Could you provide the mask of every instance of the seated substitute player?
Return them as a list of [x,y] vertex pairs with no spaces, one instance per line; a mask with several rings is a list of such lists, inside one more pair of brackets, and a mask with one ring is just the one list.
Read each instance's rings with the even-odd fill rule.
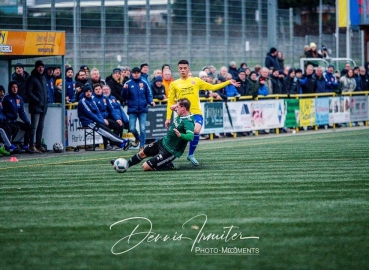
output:
[[84,91],[84,97],[79,101],[78,106],[78,117],[81,122],[83,127],[88,127],[107,139],[112,142],[119,143],[121,148],[126,151],[130,146],[130,140],[120,138],[111,132],[104,120],[104,119],[92,97],[92,89],[90,85],[86,84],[83,89]]
[[[172,106],[172,110],[176,110],[177,114],[167,133],[162,139],[150,144],[129,159],[127,168],[137,164],[147,157],[152,157],[142,165],[143,171],[159,170],[168,168],[172,168],[170,165],[173,160],[178,157],[181,157],[185,150],[187,143],[194,139],[194,131],[195,121],[193,115],[189,112],[191,104],[187,98],[183,98],[178,100],[176,105]],[[110,160],[113,165],[115,160]]]

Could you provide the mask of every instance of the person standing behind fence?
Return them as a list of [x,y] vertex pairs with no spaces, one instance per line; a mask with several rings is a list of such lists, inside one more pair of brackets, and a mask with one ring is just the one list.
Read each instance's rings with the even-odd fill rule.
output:
[[283,79],[283,82],[284,88],[282,93],[285,94],[289,95],[288,96],[288,98],[290,94],[299,94],[300,92],[300,81],[298,77],[294,75],[296,75],[296,71],[294,68],[290,68],[290,69],[287,76]]
[[351,69],[349,69],[345,75],[340,78],[340,87],[342,92],[352,92],[355,90],[356,86],[356,82],[353,75],[353,70]]
[[238,88],[239,84],[233,80],[228,81],[220,84],[213,85],[206,82],[197,77],[189,77],[190,69],[189,62],[186,60],[180,60],[178,63],[178,70],[180,74],[181,78],[171,83],[168,100],[167,107],[167,112],[165,125],[167,129],[170,124],[172,115],[172,111],[171,106],[176,105],[175,101],[183,98],[187,98],[191,103],[191,113],[194,114],[195,122],[195,133],[194,140],[190,142],[190,147],[187,159],[194,165],[198,167],[199,163],[194,156],[194,153],[196,149],[200,139],[200,133],[203,123],[203,119],[202,112],[200,104],[199,91],[203,89],[214,91],[223,88],[228,85],[231,84]]
[[93,68],[91,71],[90,78],[89,78],[93,86],[95,84],[100,84],[105,85],[107,84],[105,80],[101,79],[99,71],[97,68]]
[[338,89],[339,83],[336,78],[334,74],[334,67],[333,65],[329,65],[327,69],[323,74],[323,75],[325,79],[327,84],[326,85],[327,92],[336,92]]
[[[278,68],[276,69],[281,70],[279,63],[277,59],[278,52],[276,48],[275,47],[271,47],[269,53],[267,53],[265,60],[265,67],[269,70],[274,68]],[[258,73],[257,70],[256,72]]]
[[[53,75],[54,71],[54,67],[50,66],[49,66],[44,69],[43,77],[44,76],[46,80],[46,84],[48,92],[49,99],[48,102],[50,103],[54,103],[54,88],[56,79],[55,78]],[[31,75],[32,77],[32,72]]]
[[140,65],[141,79],[142,80],[146,82],[149,88],[149,90],[152,96],[152,91],[150,83],[149,74],[149,65],[146,63],[144,63]]
[[[37,153],[46,152],[46,149],[42,145],[42,137],[45,117],[47,112],[49,99],[48,95],[48,91],[46,79],[43,75],[44,69],[44,64],[41,60],[35,61],[35,68],[32,70],[31,75],[27,81],[26,88],[26,92],[29,99],[29,112],[31,116],[32,131],[30,139],[30,149]],[[35,132],[36,134],[36,147],[33,146]]]
[[366,74],[366,71],[364,67],[362,66],[360,66],[359,71],[360,76],[361,80],[360,79],[361,85],[362,86],[360,86],[363,92],[364,91],[368,91],[369,89],[369,78]]
[[28,103],[28,98],[26,95],[26,82],[30,75],[29,74],[29,73],[24,70],[24,65],[20,63],[17,63],[14,68],[16,70],[15,71],[12,75],[11,80],[17,82],[18,86],[18,95],[21,96],[24,102],[24,103]]
[[75,95],[77,103],[82,97],[83,99],[84,93],[83,88],[88,82],[86,72],[84,69],[81,69],[77,72],[75,82],[76,80],[76,87],[75,85],[76,91]]
[[316,92],[319,93],[324,93],[329,92],[329,89],[327,88],[327,84],[325,79],[323,75],[323,72],[322,67],[318,66],[315,71],[315,74],[313,75],[316,81],[317,88]]
[[123,98],[121,95],[122,95],[123,86],[122,81],[123,79],[121,75],[121,69],[119,68],[114,68],[111,75],[106,80],[108,86],[110,87],[112,95],[119,100],[120,104],[124,105],[125,100]]
[[283,79],[282,80],[279,74],[279,70],[276,68],[275,67],[269,77],[272,84],[272,88],[273,90],[272,94],[281,94],[284,92]]
[[170,86],[170,85],[174,80],[172,76],[172,73],[170,69],[169,68],[165,68],[164,70],[163,68],[163,85],[165,89],[165,93],[166,97],[168,97]]
[[[141,78],[141,69],[137,67],[132,69],[132,79],[128,81],[124,84],[123,88],[122,97],[126,100],[128,108],[127,112],[129,116],[129,131],[134,135],[135,139],[133,146],[137,146],[140,145],[140,150],[144,148],[146,140],[146,122],[148,110],[147,105],[155,106],[155,102],[153,100],[152,93],[146,81]],[[140,135],[136,128],[136,123],[138,119],[139,123]]]
[[303,94],[316,93],[317,86],[316,79],[313,75],[314,70],[313,65],[309,64],[306,68],[306,70],[302,80],[300,81],[302,88],[302,92]]
[[76,93],[75,86],[76,82],[73,80],[74,72],[72,67],[67,67],[65,71],[65,99],[66,103],[74,103],[76,100]]
[[238,79],[237,77],[236,82],[240,83],[240,86],[236,88],[238,92],[241,96],[245,96],[249,95],[249,87],[248,82],[246,78],[246,74],[245,69],[240,68],[238,74]]

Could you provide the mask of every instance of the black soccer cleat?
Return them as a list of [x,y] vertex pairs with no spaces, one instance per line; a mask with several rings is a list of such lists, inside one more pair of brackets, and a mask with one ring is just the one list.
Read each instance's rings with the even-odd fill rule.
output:
[[114,165],[115,159],[111,159],[110,161],[111,165]]

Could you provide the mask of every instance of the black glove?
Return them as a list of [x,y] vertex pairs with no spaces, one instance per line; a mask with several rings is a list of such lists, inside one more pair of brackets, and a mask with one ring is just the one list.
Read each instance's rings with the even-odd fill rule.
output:
[[288,93],[287,96],[287,98],[290,98],[290,93]]

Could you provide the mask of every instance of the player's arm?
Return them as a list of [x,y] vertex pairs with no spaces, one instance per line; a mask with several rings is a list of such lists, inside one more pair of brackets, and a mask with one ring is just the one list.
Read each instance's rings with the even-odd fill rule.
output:
[[167,122],[168,120],[170,121],[172,115],[172,111],[171,107],[176,104],[175,97],[175,90],[173,82],[170,86],[168,97],[167,104],[167,111],[166,118]]
[[214,85],[201,80],[200,85],[200,89],[204,89],[214,91],[221,89],[225,87],[230,84],[231,84],[231,81],[227,81],[219,84],[214,84]]
[[185,120],[184,123],[183,121],[185,133],[180,133],[178,130],[174,129],[173,129],[176,133],[178,137],[182,137],[180,138],[187,141],[192,141],[194,138],[194,133],[195,123],[192,121]]
[[173,130],[176,134],[178,138],[179,137],[184,140],[188,141],[192,141],[194,138],[194,133],[192,129],[192,131],[190,130],[186,130],[186,133],[180,133],[177,129],[173,129]]

